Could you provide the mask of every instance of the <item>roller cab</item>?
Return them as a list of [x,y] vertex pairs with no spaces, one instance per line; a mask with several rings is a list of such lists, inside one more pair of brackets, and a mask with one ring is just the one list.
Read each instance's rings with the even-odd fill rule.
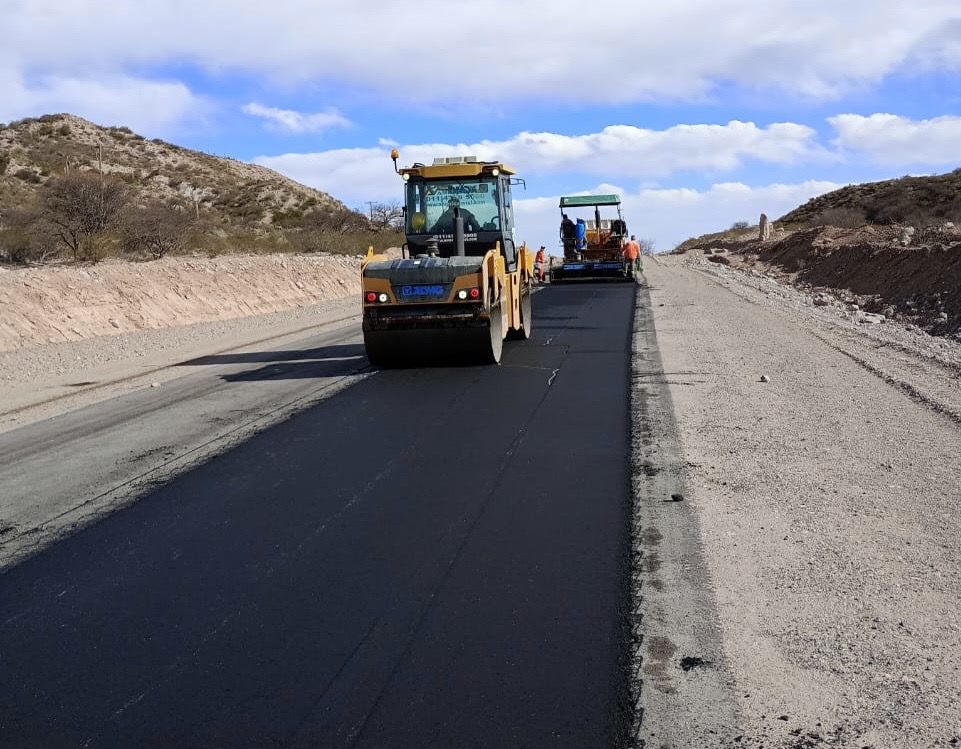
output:
[[505,338],[529,338],[532,328],[530,295],[533,272],[533,257],[525,245],[515,245],[511,190],[516,181],[514,170],[499,162],[479,162],[471,157],[436,159],[432,166],[419,165],[397,170],[404,182],[406,244],[403,259],[389,259],[369,253],[362,265],[363,330],[368,359],[377,366],[416,366],[424,364],[499,363]]

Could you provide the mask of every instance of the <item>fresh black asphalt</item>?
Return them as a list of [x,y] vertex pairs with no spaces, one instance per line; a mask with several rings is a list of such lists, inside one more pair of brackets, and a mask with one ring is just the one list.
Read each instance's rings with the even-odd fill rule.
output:
[[[628,393],[634,287],[629,284],[581,284],[548,288],[535,296],[535,337],[507,344],[501,366],[385,370],[268,430],[0,576],[0,747],[619,747],[627,735],[630,487]],[[308,363],[295,359],[270,367],[269,377],[299,377]]]

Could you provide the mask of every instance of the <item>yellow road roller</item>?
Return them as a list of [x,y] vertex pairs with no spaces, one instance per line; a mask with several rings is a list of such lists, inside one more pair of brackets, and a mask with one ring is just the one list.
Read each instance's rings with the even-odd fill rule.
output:
[[471,156],[436,158],[430,166],[418,163],[399,169],[397,149],[390,154],[404,185],[405,244],[402,258],[391,259],[370,251],[362,263],[363,333],[368,360],[376,366],[413,366],[442,363],[499,363],[505,338],[527,339],[532,331],[531,290],[533,275],[533,255],[524,244],[515,244],[511,188],[521,182],[514,169],[500,162],[485,162]]

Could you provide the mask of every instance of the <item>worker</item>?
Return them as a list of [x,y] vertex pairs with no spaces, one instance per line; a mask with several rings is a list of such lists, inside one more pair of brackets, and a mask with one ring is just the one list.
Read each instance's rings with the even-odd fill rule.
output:
[[579,252],[587,248],[587,230],[586,223],[583,219],[578,218],[575,225],[575,249]]
[[634,267],[635,273],[638,273],[642,271],[642,254],[639,242],[636,240],[636,236],[632,234],[629,241],[634,245],[636,251]]
[[[431,227],[430,232],[437,234],[452,234],[454,230],[455,210],[454,206],[451,206],[440,215]],[[463,221],[463,225],[465,233],[480,231],[481,226],[475,215],[465,208],[459,208],[459,214]]]
[[546,259],[545,254],[545,246],[540,246],[540,247],[535,256],[535,277],[539,283],[543,283],[545,279],[545,263]]
[[625,273],[630,277],[634,277],[639,269],[640,257],[640,249],[632,234],[631,240],[625,242],[622,249],[623,259],[623,265]]
[[576,257],[575,247],[576,239],[576,228],[574,222],[568,217],[566,213],[562,213],[562,220],[560,230],[565,259],[570,260]]

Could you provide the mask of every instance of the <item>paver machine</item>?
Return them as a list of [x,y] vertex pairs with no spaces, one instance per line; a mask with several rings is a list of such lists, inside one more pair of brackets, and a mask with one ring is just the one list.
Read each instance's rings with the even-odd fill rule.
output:
[[397,168],[397,149],[392,152],[394,167],[404,182],[405,245],[401,259],[392,259],[369,252],[362,264],[363,334],[368,359],[373,365],[384,366],[471,362],[499,363],[505,338],[528,339],[532,331],[531,291],[534,259],[525,244],[515,244],[511,187],[520,181],[514,169],[498,161],[485,162],[471,156],[434,159],[433,164]]
[[[564,252],[563,263],[551,267],[551,282],[610,279],[621,280],[632,280],[632,273],[623,263],[622,247],[627,237],[627,227],[621,212],[619,195],[602,195],[561,196],[559,205],[561,212],[560,236]],[[616,218],[601,218],[601,207],[615,207]],[[579,212],[583,213],[593,207],[593,217],[586,220],[575,215]]]

